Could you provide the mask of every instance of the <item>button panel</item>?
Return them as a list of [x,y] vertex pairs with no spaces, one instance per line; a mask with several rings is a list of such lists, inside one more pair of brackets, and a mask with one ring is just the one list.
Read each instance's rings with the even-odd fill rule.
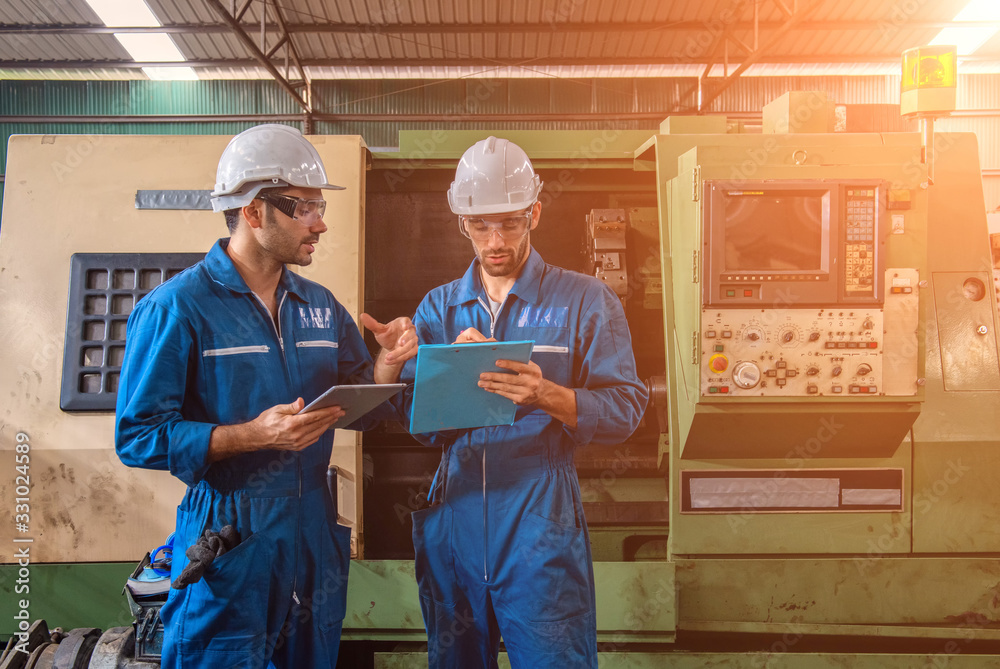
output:
[[875,219],[877,208],[876,203],[877,191],[873,189],[865,189],[855,188],[846,190],[845,233],[844,255],[845,291],[849,297],[873,294],[875,289]]
[[[849,305],[832,309],[811,308],[764,311],[757,309],[703,309],[700,340],[701,395],[715,398],[728,397],[842,397],[856,399],[883,395],[882,361],[884,338],[884,315],[881,309]],[[749,364],[759,370],[759,384],[736,383],[733,376],[736,369]]]

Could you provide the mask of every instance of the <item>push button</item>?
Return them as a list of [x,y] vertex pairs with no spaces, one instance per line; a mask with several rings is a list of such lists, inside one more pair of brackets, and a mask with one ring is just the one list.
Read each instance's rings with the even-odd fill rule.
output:
[[708,365],[710,370],[715,373],[723,373],[728,367],[728,360],[726,356],[721,354],[717,354],[710,357]]

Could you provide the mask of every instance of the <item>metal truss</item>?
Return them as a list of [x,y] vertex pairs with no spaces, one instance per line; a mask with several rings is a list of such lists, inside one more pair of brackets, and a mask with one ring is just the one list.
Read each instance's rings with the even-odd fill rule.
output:
[[[695,85],[679,98],[679,108],[692,94],[696,94],[696,111],[702,113],[752,65],[765,60],[770,49],[794,28],[801,25],[804,21],[824,0],[811,0],[799,8],[799,0],[792,0],[792,6],[788,7],[784,0],[770,0],[785,18],[773,31],[769,31],[766,40],[761,44],[761,23],[759,19],[761,3],[769,0],[753,0],[752,44],[748,44],[736,36],[731,28],[725,25],[716,32],[708,52],[707,62]],[[712,91],[707,91],[710,73],[721,60],[724,70],[724,79],[720,84],[711,86]],[[730,42],[746,55],[730,75],[729,48]],[[833,57],[826,55],[824,61],[833,61]]]
[[[250,53],[254,60],[267,70],[282,89],[284,89],[305,112],[305,133],[310,134],[312,130],[312,121],[311,84],[287,28],[278,0],[263,0],[260,15],[259,44],[249,35],[241,21],[253,0],[246,0],[237,11],[236,0],[230,0],[230,10],[226,9],[219,0],[205,0],[206,4],[213,9]],[[277,22],[277,40],[268,48],[268,32],[267,15],[270,10]],[[284,50],[284,76],[274,65],[271,60],[280,49]],[[299,79],[289,81],[290,61],[295,65]]]

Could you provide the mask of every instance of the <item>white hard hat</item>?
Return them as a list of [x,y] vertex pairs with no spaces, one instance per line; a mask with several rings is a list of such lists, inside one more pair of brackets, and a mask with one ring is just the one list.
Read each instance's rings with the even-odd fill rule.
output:
[[299,187],[340,190],[345,187],[329,184],[323,163],[314,146],[295,128],[278,124],[264,124],[250,128],[233,137],[223,153],[218,166],[215,190],[211,193],[213,210],[217,212],[244,207],[250,203],[262,188],[295,186]]
[[481,215],[512,212],[526,209],[535,203],[541,190],[542,183],[539,176],[535,174],[529,158],[523,149],[508,140],[491,136],[476,143],[465,152],[458,165],[455,177],[448,192],[449,205],[453,212],[460,215]]

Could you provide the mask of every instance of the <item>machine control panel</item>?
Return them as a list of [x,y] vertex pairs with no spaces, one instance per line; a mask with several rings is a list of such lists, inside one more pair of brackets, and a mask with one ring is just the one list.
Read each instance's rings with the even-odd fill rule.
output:
[[844,249],[844,289],[847,296],[854,297],[873,294],[875,287],[875,227],[877,207],[877,190],[870,188],[848,188],[846,192],[845,207],[846,237]]
[[757,309],[703,309],[702,328],[699,338],[702,396],[833,397],[856,397],[884,395],[882,372],[883,313],[881,309],[848,306],[835,308],[787,309],[769,311]]

